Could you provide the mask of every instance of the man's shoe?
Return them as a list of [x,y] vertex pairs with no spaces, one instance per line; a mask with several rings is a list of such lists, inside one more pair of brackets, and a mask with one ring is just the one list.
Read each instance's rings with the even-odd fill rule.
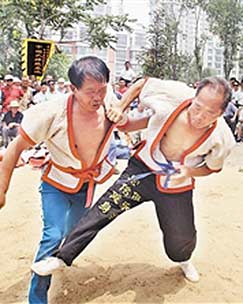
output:
[[55,271],[64,267],[65,267],[65,264],[63,260],[56,257],[46,257],[48,258],[39,261],[32,264],[31,269],[32,271],[41,276],[46,276],[51,274]]
[[196,269],[193,264],[189,261],[185,261],[187,262],[183,262],[179,263],[179,265],[183,272],[186,278],[187,279],[192,282],[198,282],[200,277]]

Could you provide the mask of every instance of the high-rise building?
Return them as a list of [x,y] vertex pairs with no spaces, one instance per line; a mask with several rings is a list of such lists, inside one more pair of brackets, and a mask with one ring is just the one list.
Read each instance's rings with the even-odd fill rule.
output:
[[[203,68],[209,68],[213,70],[219,76],[223,76],[223,48],[221,47],[217,38],[209,32],[209,26],[207,21],[207,17],[206,13],[198,8],[197,7],[195,11],[187,9],[181,11],[183,12],[180,15],[181,1],[179,0],[150,0],[150,7],[151,13],[155,10],[158,5],[163,5],[167,10],[170,15],[174,14],[175,18],[179,21],[178,46],[178,50],[184,54],[192,56],[192,61],[194,56],[195,44],[195,39],[197,35],[198,41],[205,41],[202,47],[203,53]],[[199,21],[197,25],[197,17]]]
[[[125,31],[117,32],[113,31],[112,34],[116,36],[118,42],[114,43],[113,42],[111,47],[100,49],[96,48],[92,49],[90,48],[86,38],[87,32],[85,27],[82,23],[67,31],[64,42],[59,44],[62,50],[73,59],[90,54],[97,55],[107,63],[111,71],[111,78],[113,81],[119,77],[121,71],[124,67],[124,63],[128,60],[131,61],[134,70],[139,74],[140,68],[137,58],[142,49],[146,44],[146,31],[144,26],[138,23],[132,24],[132,32]],[[94,16],[98,16],[107,14],[120,15],[124,15],[124,4],[123,0],[108,0],[106,5],[100,5],[96,6],[93,12]]]

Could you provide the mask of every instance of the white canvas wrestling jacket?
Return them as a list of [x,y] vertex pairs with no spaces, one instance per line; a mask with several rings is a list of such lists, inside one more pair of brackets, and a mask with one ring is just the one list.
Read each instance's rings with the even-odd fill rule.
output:
[[[85,163],[79,156],[75,147],[72,123],[72,114],[73,96],[72,94],[67,97],[60,99],[36,105],[25,111],[23,120],[20,129],[20,135],[32,145],[39,143],[44,141],[50,154],[50,160],[43,171],[42,180],[65,192],[71,193],[75,193],[79,191],[84,183],[88,181],[89,185],[87,202],[90,206],[92,196],[94,183],[104,183],[114,172],[113,164],[111,158],[113,157],[108,153],[113,134],[114,125],[111,125],[100,146],[96,156],[91,166],[87,167]],[[114,98],[113,94],[111,92],[107,93],[112,95],[106,96],[107,103],[111,103],[108,98]]]
[[[160,150],[159,147],[160,142],[166,132],[175,119],[184,109],[190,105],[195,94],[195,90],[191,89],[184,83],[176,81],[166,80],[161,80],[153,78],[149,78],[144,85],[139,97],[140,100],[143,105],[152,109],[154,113],[151,117],[145,135],[146,139],[134,155],[148,166],[152,172],[162,170],[158,163],[167,163],[167,160]],[[233,135],[223,118],[220,117],[195,144],[183,153],[180,160],[180,164],[192,167],[199,167],[205,164],[212,171],[217,172],[221,170],[225,159],[228,155],[235,144]],[[172,193],[180,193],[194,188],[194,178],[188,178],[183,184],[177,185],[173,185],[171,181],[166,188],[164,185],[166,176],[161,174],[156,174],[156,181],[157,187],[161,192]],[[171,162],[175,165],[176,163]]]

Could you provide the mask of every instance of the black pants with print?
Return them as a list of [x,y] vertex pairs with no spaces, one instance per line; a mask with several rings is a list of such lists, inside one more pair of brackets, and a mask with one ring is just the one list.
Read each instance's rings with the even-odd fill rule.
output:
[[168,194],[160,192],[156,187],[155,180],[155,176],[151,175],[141,180],[128,180],[131,176],[149,171],[149,169],[141,162],[134,158],[129,161],[128,166],[119,178],[98,201],[87,213],[86,216],[82,217],[78,224],[68,236],[59,250],[54,255],[62,259],[67,265],[71,265],[73,261],[86,247],[95,237],[100,230],[111,222],[118,216],[128,210],[139,205],[144,202],[152,200],[155,204],[158,219],[161,231],[163,232],[163,239],[166,252],[170,259],[177,262],[189,260],[196,244],[196,232],[194,222],[194,215],[192,201],[192,190],[177,194]]

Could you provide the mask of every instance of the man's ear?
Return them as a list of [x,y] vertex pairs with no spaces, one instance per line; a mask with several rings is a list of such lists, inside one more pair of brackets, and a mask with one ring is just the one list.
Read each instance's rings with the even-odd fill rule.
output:
[[72,83],[70,86],[72,92],[76,92],[74,91],[77,90],[77,89]]

